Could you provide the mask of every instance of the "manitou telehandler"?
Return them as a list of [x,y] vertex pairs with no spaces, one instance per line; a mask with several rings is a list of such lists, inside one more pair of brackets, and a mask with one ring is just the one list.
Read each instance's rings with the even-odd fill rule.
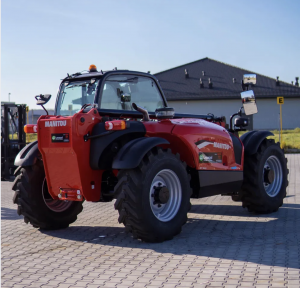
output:
[[[119,213],[119,220],[134,237],[149,242],[159,242],[171,239],[180,232],[182,226],[187,220],[187,214],[190,208],[190,198],[198,198],[221,194],[230,195],[251,211],[262,213],[277,211],[286,195],[287,179],[287,161],[279,145],[266,138],[274,134],[268,131],[251,131],[238,138],[238,131],[247,126],[247,118],[241,118],[243,109],[246,115],[256,114],[257,110],[253,91],[248,91],[249,83],[254,87],[256,80],[255,75],[245,75],[242,86],[245,91],[241,93],[243,106],[238,113],[231,116],[229,126],[225,122],[225,117],[216,117],[211,114],[205,115],[176,114],[169,106],[157,79],[151,74],[124,70],[102,71],[98,72],[96,66],[91,65],[88,73],[76,73],[68,76],[61,82],[55,106],[55,115],[45,115],[40,117],[36,125],[25,125],[25,133],[37,133],[38,141],[29,144],[16,156],[15,165],[19,167],[15,172],[16,178],[12,188],[15,192],[13,202],[18,205],[18,214],[24,216],[24,221],[39,229],[54,229],[65,228],[75,221],[82,208],[83,201],[102,202],[116,200],[114,204]],[[49,101],[51,95],[37,95],[37,104],[42,106]]]

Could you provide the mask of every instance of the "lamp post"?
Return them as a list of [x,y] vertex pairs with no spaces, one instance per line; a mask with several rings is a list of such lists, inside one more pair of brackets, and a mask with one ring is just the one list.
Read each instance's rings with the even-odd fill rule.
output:
[[8,99],[10,103],[10,97],[11,93],[8,93]]

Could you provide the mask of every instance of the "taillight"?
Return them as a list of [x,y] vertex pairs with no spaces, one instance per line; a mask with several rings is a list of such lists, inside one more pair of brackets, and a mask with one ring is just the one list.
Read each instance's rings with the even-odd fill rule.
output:
[[24,126],[24,131],[26,134],[33,133],[37,133],[37,125],[32,124],[28,124]]
[[123,120],[115,120],[113,121],[106,121],[105,124],[105,129],[108,130],[122,130],[126,129],[126,122]]

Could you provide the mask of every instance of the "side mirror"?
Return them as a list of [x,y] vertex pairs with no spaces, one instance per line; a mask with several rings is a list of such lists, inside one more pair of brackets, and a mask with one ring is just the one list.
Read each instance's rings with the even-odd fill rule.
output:
[[251,90],[247,91],[241,92],[241,96],[244,109],[246,115],[249,115],[256,114],[258,111],[254,94],[255,93]]
[[51,98],[51,94],[47,94],[43,95],[42,94],[35,96],[36,101],[37,99],[37,103],[35,104],[39,105],[43,105],[47,103],[50,99]]
[[255,85],[256,83],[256,74],[244,74],[243,77],[243,82],[244,84],[248,84],[248,85],[250,84]]

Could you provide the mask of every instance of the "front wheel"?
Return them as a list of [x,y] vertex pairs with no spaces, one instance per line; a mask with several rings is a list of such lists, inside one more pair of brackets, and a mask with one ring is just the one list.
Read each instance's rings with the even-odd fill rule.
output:
[[17,211],[19,215],[23,215],[25,223],[30,223],[33,227],[38,228],[51,230],[54,229],[66,228],[77,219],[77,215],[83,210],[82,202],[54,200],[49,194],[42,160],[38,160],[33,166],[23,167],[18,171],[12,188],[15,192],[13,199],[13,202],[18,205]]
[[118,183],[115,188],[115,195],[117,195],[117,199],[115,203],[115,207],[119,212],[119,222],[124,224],[127,231],[131,232],[135,238],[148,242],[160,242],[171,239],[176,235],[180,233],[182,225],[186,223],[187,217],[187,213],[190,208],[190,200],[191,192],[189,177],[186,170],[185,164],[180,161],[179,155],[172,154],[170,150],[164,151],[160,148],[150,151],[144,158],[138,168],[120,171],[118,177]]
[[281,206],[286,195],[286,189],[288,185],[287,174],[288,176],[287,161],[283,152],[280,148],[279,143],[275,144],[274,140],[265,139],[261,144],[256,154],[249,156],[246,155],[244,162],[244,182],[240,193],[243,204],[243,207],[247,207],[249,211],[253,211],[259,213],[268,213],[276,211]]

